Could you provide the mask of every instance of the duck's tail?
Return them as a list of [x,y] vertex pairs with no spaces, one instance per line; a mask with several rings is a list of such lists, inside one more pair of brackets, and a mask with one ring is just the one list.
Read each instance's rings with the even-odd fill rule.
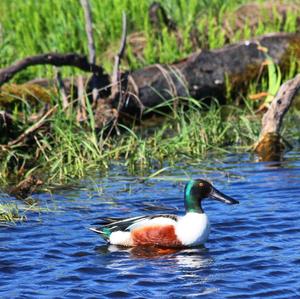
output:
[[104,228],[90,227],[89,229],[94,232],[101,235],[101,236],[104,240],[108,241],[110,236],[111,232],[108,228]]

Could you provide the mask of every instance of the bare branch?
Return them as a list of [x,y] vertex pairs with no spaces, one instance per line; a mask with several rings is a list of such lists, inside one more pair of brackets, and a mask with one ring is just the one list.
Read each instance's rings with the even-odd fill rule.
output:
[[39,65],[43,65],[48,64],[58,66],[73,66],[78,68],[84,71],[98,73],[103,74],[103,68],[94,64],[89,63],[86,56],[81,55],[74,53],[61,54],[59,53],[45,53],[47,54],[42,54],[34,56],[30,56],[23,59],[6,68],[0,69],[0,86],[5,83],[12,79],[15,74],[25,69],[30,66]]
[[115,57],[115,61],[114,66],[112,77],[112,81],[111,98],[113,99],[116,95],[118,91],[120,91],[119,85],[118,83],[120,78],[119,77],[119,68],[121,61],[122,57],[123,57],[126,45],[127,29],[127,23],[126,16],[125,12],[123,12],[122,19],[122,36],[120,46],[118,53]]
[[[85,17],[85,26],[88,42],[89,58],[89,62],[92,64],[96,64],[96,58],[95,45],[93,35],[92,15],[91,10],[90,4],[88,0],[80,0],[80,2],[83,8]],[[96,79],[94,75],[91,79],[92,94],[93,102],[94,104],[97,99],[99,94],[99,90],[95,87],[96,83]]]
[[80,0],[80,2],[83,8],[85,17],[85,28],[88,40],[89,59],[89,63],[93,64],[97,63],[96,62],[95,46],[93,36],[92,19],[92,15],[90,5],[88,0]]
[[123,10],[122,17],[122,35],[120,47],[118,54],[119,58],[121,59],[123,57],[126,45],[127,29],[127,23],[126,14]]

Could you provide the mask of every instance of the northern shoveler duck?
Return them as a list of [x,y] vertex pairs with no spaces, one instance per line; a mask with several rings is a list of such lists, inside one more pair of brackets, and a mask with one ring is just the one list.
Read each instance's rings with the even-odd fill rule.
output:
[[202,201],[206,198],[211,198],[229,204],[238,204],[238,201],[222,193],[215,188],[207,181],[200,179],[189,181],[185,187],[184,199],[186,214],[183,216],[179,216],[166,214],[162,214],[151,216],[141,216],[124,219],[115,219],[109,218],[103,219],[103,225],[98,228],[89,228],[93,231],[101,235],[110,244],[130,247],[137,246],[155,246],[172,248],[173,247],[191,247],[204,244],[208,238],[210,227],[209,221],[207,216],[202,209]]

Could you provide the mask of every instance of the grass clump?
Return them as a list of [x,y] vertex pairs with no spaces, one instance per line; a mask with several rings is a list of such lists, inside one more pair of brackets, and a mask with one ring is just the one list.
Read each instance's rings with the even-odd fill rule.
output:
[[25,219],[26,218],[22,215],[20,215],[19,210],[15,204],[8,204],[0,203],[0,222],[12,222],[21,221]]
[[168,164],[173,165],[179,162],[198,161],[202,160],[209,151],[215,151],[221,153],[227,152],[228,146],[235,145],[246,146],[254,142],[259,130],[259,122],[257,118],[251,122],[247,119],[245,110],[231,106],[221,107],[217,103],[213,105],[208,109],[203,109],[199,103],[190,98],[188,111],[184,106],[170,116],[167,116],[167,120],[160,126],[154,129],[147,130],[138,128],[130,130],[129,136],[125,137],[116,138],[115,143],[125,148],[121,151],[126,160],[126,164],[131,170],[144,169],[155,167],[162,167]]
[[[226,152],[227,146],[247,146],[253,143],[258,135],[259,127],[259,119],[253,116],[253,120],[249,120],[248,116],[252,113],[251,108],[239,108],[232,106],[219,106],[217,102],[208,107],[193,99],[181,99],[186,105],[180,105],[175,109],[172,101],[167,102],[168,107],[171,112],[165,113],[155,111],[161,114],[151,126],[145,124],[137,125],[132,124],[127,126],[123,124],[118,124],[121,135],[106,136],[107,130],[97,131],[94,126],[92,115],[87,123],[79,125],[76,121],[75,112],[67,120],[64,111],[60,111],[48,121],[51,131],[46,134],[41,132],[35,136],[35,143],[31,145],[31,154],[20,146],[3,153],[1,169],[2,180],[6,179],[9,173],[18,173],[22,167],[44,174],[46,169],[49,176],[48,181],[63,181],[87,174],[90,169],[97,168],[105,171],[113,162],[118,161],[126,166],[132,172],[147,171],[153,167],[162,167],[167,164],[172,165],[184,161],[200,161],[208,151]],[[11,164],[15,167],[12,172]]]

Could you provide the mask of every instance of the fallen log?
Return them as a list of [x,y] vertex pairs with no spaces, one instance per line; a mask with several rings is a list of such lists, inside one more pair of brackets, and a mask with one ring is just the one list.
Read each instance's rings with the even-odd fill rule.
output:
[[278,92],[267,111],[264,115],[262,119],[262,127],[258,142],[255,146],[254,149],[258,156],[260,161],[281,161],[283,157],[284,151],[286,147],[283,139],[281,135],[280,136],[280,131],[284,116],[288,110],[292,103],[295,96],[300,89],[300,73],[295,78],[284,83],[280,88]]
[[[112,99],[110,85],[111,79],[108,75],[102,74],[97,79],[97,87],[100,91],[101,98],[111,99],[106,103],[113,109],[117,109],[121,114],[133,117],[140,117],[145,110],[161,105],[173,99],[178,101],[183,98],[191,97],[201,100],[211,98],[217,98],[221,104],[226,102],[226,93],[228,89],[228,82],[233,93],[245,88],[253,79],[257,79],[261,73],[262,67],[266,59],[266,50],[269,57],[284,70],[287,69],[292,57],[298,62],[300,61],[300,33],[275,33],[262,36],[258,38],[229,45],[223,48],[210,51],[206,50],[195,53],[185,59],[170,65],[165,65],[157,64],[127,73],[123,73],[120,79],[122,82],[122,98],[119,91]],[[6,69],[14,68],[14,66],[0,70],[0,80],[2,75],[2,79]],[[92,90],[87,83],[87,94],[91,93]],[[85,59],[86,69],[89,69],[90,65]],[[35,81],[38,83],[45,85],[45,81]],[[65,82],[70,82],[75,81],[66,79]],[[120,108],[119,104],[120,100],[123,104]],[[95,66],[100,71],[101,67]]]
[[[300,60],[300,34],[277,33],[263,36],[259,38],[230,45],[220,49],[208,51],[200,51],[181,61],[170,65],[154,65],[138,70],[132,72],[128,75],[127,86],[123,89],[128,91],[121,112],[127,113],[131,115],[139,115],[141,105],[147,108],[151,108],[173,99],[185,98],[190,96],[196,99],[212,98],[217,98],[221,103],[225,103],[226,91],[227,87],[225,83],[230,82],[230,87],[233,91],[245,86],[258,77],[261,72],[262,66],[266,59],[265,50],[275,63],[280,65],[283,69],[287,68],[292,56],[298,61]],[[140,103],[136,102],[138,97]],[[124,81],[127,78],[123,76]]]

